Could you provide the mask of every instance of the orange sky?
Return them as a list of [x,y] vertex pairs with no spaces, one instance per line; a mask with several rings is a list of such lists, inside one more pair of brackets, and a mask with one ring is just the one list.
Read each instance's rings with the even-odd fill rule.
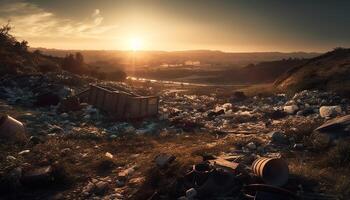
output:
[[310,1],[289,1],[285,0],[277,1],[270,0],[264,1],[245,1],[241,0],[233,1],[186,1],[182,0],[172,1],[140,0],[103,0],[99,1],[85,0],[70,1],[66,0],[55,1],[33,0],[26,1],[6,0],[0,0],[0,23],[5,24],[9,19],[14,27],[13,34],[18,38],[28,40],[30,46],[63,49],[147,50],[182,50],[205,49],[239,52],[274,51],[326,51],[338,46],[345,47],[350,44],[350,30],[349,1],[339,1],[331,3],[321,0],[317,4]]

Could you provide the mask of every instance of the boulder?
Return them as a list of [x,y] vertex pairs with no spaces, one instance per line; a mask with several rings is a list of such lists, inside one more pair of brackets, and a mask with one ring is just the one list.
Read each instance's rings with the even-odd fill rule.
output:
[[321,108],[320,106],[319,113],[320,111],[320,116],[324,118],[334,117],[338,115],[342,112],[342,110],[340,106],[322,106]]
[[10,116],[6,115],[2,115],[4,116],[0,116],[0,138],[3,139],[9,140],[11,142],[17,142],[22,143],[26,141],[27,141],[26,131],[24,125],[19,121],[18,121]]

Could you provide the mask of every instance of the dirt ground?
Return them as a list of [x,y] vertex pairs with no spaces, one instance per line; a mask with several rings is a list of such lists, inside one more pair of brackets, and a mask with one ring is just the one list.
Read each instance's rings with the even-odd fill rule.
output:
[[[234,133],[220,135],[205,132],[176,134],[166,134],[162,132],[158,135],[125,135],[112,140],[104,138],[82,137],[73,134],[40,136],[42,140],[37,145],[29,144],[20,145],[8,143],[4,141],[0,141],[0,174],[2,178],[16,167],[33,168],[49,165],[54,166],[56,172],[54,184],[37,187],[6,188],[3,192],[2,199],[88,199],[93,197],[84,195],[84,188],[90,180],[106,180],[110,183],[106,192],[101,196],[95,196],[94,199],[151,199],[156,194],[170,193],[172,184],[192,165],[201,161],[203,155],[221,155],[240,148],[250,141],[260,142],[253,134],[245,135]],[[335,195],[340,199],[350,199],[349,181],[350,173],[346,166],[333,166],[325,163],[324,158],[332,154],[332,150],[325,150],[321,152],[308,151],[286,151],[281,153],[288,162],[291,176],[287,188],[293,191],[302,190],[312,193],[325,193]],[[182,90],[187,93],[201,94],[209,91],[221,93],[222,96],[228,95],[238,88],[209,88],[186,86],[176,86],[171,89]],[[155,157],[161,153],[167,153],[175,156],[177,160],[166,170],[158,170],[154,162]],[[2,102],[1,111],[15,117],[30,113],[34,115],[41,111],[33,109],[14,107],[7,107],[6,102]],[[118,177],[118,173],[129,168],[133,168],[134,172],[129,178],[125,186],[116,188],[115,183]],[[162,85],[151,85],[159,90],[165,89]],[[9,161],[7,156],[15,156],[15,160]],[[30,150],[29,153],[17,154],[24,150]],[[106,152],[113,154],[113,158],[107,157]],[[170,195],[166,198],[178,198]]]

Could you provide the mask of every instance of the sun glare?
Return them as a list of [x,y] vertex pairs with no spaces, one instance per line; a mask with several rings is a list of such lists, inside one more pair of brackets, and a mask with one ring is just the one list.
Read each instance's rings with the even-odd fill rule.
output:
[[142,41],[141,39],[137,37],[134,37],[130,39],[130,48],[134,51],[140,50],[142,47]]

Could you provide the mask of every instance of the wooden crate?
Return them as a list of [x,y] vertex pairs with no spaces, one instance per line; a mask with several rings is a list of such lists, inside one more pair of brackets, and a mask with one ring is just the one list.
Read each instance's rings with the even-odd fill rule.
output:
[[88,103],[100,109],[109,113],[113,118],[120,119],[132,119],[148,117],[154,116],[158,114],[158,108],[159,98],[156,96],[139,96],[121,91],[115,90],[111,88],[105,88],[100,86],[94,85],[90,85],[89,93],[88,98]]

